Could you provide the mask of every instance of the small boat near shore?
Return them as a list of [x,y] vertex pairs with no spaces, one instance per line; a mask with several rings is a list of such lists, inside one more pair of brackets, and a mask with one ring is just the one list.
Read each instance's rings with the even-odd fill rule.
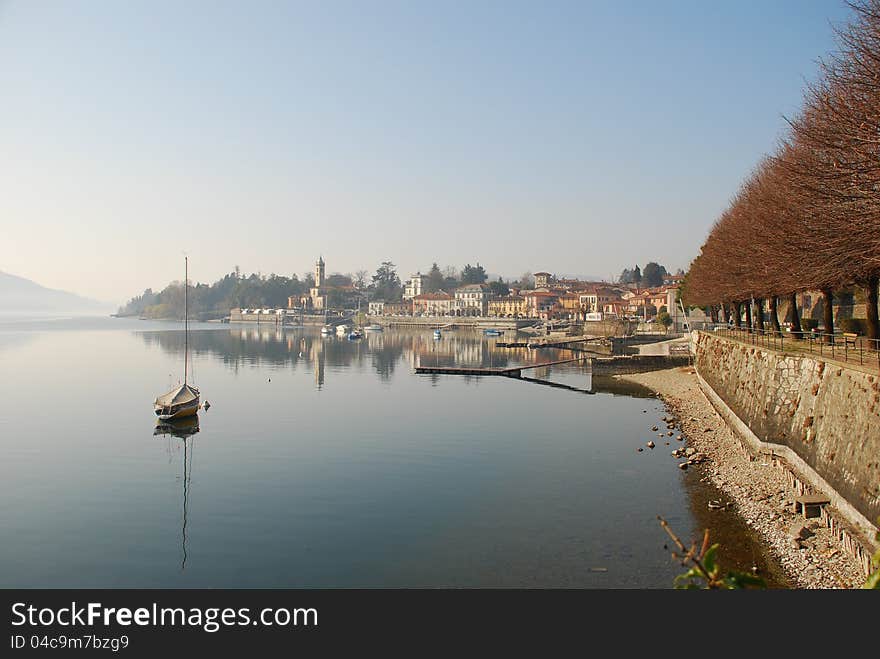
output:
[[440,329],[435,329],[433,332],[433,339],[436,340],[440,340],[442,337],[442,333]]
[[188,258],[185,256],[185,272],[184,287],[185,309],[185,341],[184,364],[184,376],[183,383],[176,386],[166,393],[159,396],[154,400],[154,411],[159,420],[163,422],[175,420],[196,415],[200,407],[200,393],[199,389],[188,384]]
[[489,328],[484,330],[484,335],[488,337],[497,337],[502,336],[503,332],[501,330],[494,328]]
[[352,328],[350,325],[344,324],[336,326],[336,335],[340,337],[345,337],[351,332]]
[[354,329],[349,332],[347,337],[350,341],[362,339],[363,337],[363,332],[358,329]]
[[373,332],[383,332],[383,327],[379,323],[374,323],[364,327],[364,331]]
[[334,332],[335,331],[333,326],[331,325],[325,325],[321,328],[320,332],[322,336],[331,336]]

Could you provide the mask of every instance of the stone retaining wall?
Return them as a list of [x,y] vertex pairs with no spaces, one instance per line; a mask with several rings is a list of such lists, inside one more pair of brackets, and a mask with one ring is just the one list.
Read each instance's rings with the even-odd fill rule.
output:
[[708,332],[695,332],[695,365],[700,376],[760,441],[787,446],[864,517],[874,523],[880,515],[880,377],[812,356],[786,354],[718,337]]

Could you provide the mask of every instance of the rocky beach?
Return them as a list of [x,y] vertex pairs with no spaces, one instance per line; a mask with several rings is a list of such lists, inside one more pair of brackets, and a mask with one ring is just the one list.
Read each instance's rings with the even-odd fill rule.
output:
[[797,495],[783,472],[761,457],[751,457],[701,390],[693,367],[684,367],[615,377],[645,386],[655,391],[666,407],[668,427],[660,428],[666,435],[672,427],[676,438],[681,434],[681,440],[672,442],[673,455],[681,459],[679,469],[698,471],[701,480],[715,487],[727,497],[727,501],[708,502],[708,506],[714,515],[738,515],[766,544],[768,552],[782,568],[792,585],[799,588],[851,588],[860,586],[866,578],[858,562],[847,553],[820,519],[805,519],[793,510],[794,499]]

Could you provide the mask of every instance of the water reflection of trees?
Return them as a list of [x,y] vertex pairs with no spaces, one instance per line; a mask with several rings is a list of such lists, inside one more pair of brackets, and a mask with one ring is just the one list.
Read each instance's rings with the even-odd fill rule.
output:
[[[554,357],[545,352],[500,348],[476,331],[449,332],[440,340],[434,340],[432,330],[389,330],[379,333],[367,333],[361,341],[351,341],[333,336],[322,337],[317,328],[262,328],[241,326],[212,330],[190,331],[190,351],[195,359],[207,358],[219,361],[234,371],[247,366],[266,366],[298,368],[344,368],[371,369],[383,380],[389,380],[402,361],[410,368],[428,364],[502,367],[539,362]],[[155,346],[175,356],[182,356],[184,351],[184,332],[176,330],[139,332],[146,345]]]
[[[317,387],[323,386],[327,368],[340,370],[351,368],[363,371],[370,369],[383,381],[390,380],[401,363],[408,372],[418,366],[465,366],[500,368],[538,364],[572,356],[568,350],[530,350],[526,348],[502,348],[478,331],[466,330],[446,331],[441,340],[435,340],[431,329],[397,329],[376,333],[367,333],[362,340],[352,341],[334,336],[322,337],[318,328],[287,328],[244,326],[232,326],[214,330],[190,331],[190,353],[197,359],[212,359],[220,362],[235,372],[246,367],[302,368],[313,372]],[[638,397],[653,397],[653,392],[637,385],[607,377],[587,379],[585,386],[593,391]],[[139,332],[143,342],[173,355],[182,357],[184,350],[184,332],[177,330]],[[587,373],[582,366],[573,364],[557,367],[536,369],[530,375],[545,379],[552,378],[553,373]]]

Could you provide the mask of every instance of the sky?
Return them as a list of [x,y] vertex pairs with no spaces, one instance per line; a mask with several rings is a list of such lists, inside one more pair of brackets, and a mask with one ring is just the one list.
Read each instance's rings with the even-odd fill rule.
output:
[[0,0],[0,270],[115,304],[182,277],[183,253],[189,254],[191,279],[208,283],[233,270],[302,276],[322,254],[329,272],[375,271],[381,261],[393,260],[402,278],[417,270],[479,262],[490,272],[512,277],[539,270],[612,279],[624,268],[656,260],[671,269],[688,268],[713,223],[758,160],[772,150],[801,103],[804,84],[817,76],[817,60],[835,49],[833,28],[851,15],[842,0],[493,2],[481,1],[240,2],[75,0]]

